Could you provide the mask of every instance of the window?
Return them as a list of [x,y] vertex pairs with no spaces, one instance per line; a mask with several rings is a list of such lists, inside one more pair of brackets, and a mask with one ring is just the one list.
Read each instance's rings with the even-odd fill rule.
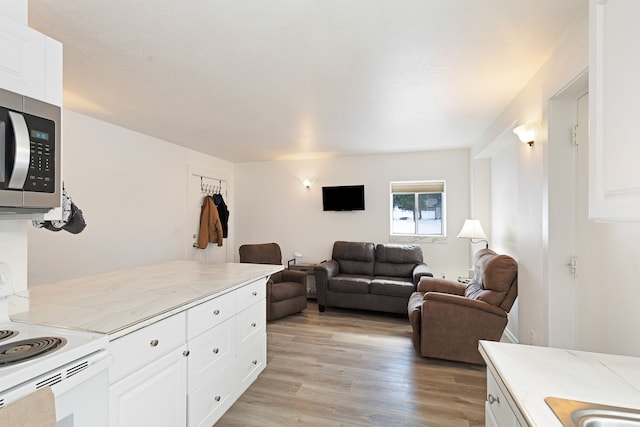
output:
[[423,236],[437,236],[442,237],[446,236],[445,187],[445,181],[412,181],[410,182],[391,182],[391,222],[390,227],[392,235]]

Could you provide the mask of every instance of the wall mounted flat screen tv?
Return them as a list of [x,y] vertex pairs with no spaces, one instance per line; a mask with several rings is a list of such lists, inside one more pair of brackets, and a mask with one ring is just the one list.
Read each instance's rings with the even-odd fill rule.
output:
[[323,207],[323,211],[342,211],[365,210],[364,190],[364,185],[352,185],[348,186],[344,186],[322,187]]

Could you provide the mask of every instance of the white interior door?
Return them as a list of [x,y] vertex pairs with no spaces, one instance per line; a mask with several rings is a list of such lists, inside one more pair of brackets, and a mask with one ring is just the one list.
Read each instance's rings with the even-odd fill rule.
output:
[[[190,244],[189,255],[189,259],[211,262],[227,262],[227,247],[228,241],[224,238],[222,247],[218,247],[216,243],[209,243],[206,249],[200,249],[193,246],[197,241],[199,230],[201,207],[206,193],[202,191],[201,184],[201,175],[193,173],[189,173],[188,184],[188,207],[187,218],[189,222],[189,240]],[[210,179],[205,179],[205,185],[219,185],[218,182]],[[221,181],[223,197],[226,188]]]

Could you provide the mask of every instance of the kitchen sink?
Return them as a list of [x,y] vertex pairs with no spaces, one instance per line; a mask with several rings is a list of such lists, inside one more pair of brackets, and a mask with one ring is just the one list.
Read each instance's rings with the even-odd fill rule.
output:
[[554,397],[548,397],[544,400],[565,427],[629,427],[640,426],[640,410],[621,407],[611,406]]

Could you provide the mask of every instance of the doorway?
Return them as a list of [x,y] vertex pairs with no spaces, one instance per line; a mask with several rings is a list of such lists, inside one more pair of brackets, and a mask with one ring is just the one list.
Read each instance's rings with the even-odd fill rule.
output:
[[547,252],[543,259],[546,278],[548,309],[548,342],[535,343],[552,347],[571,349],[575,348],[577,274],[574,266],[578,259],[575,251],[578,244],[576,240],[579,231],[576,226],[576,217],[579,212],[578,201],[578,149],[576,143],[575,133],[578,127],[578,102],[588,93],[588,74],[585,72],[568,85],[550,100],[548,141],[546,154],[547,172],[546,188],[548,204],[547,215]]
[[228,240],[223,238],[223,245],[221,248],[214,243],[209,243],[206,249],[200,249],[194,246],[198,236],[199,230],[201,210],[204,199],[208,192],[214,192],[219,191],[223,198],[228,202],[226,182],[220,182],[220,188],[215,188],[217,181],[209,179],[205,184],[206,188],[203,188],[203,181],[202,177],[214,176],[214,173],[202,173],[191,170],[188,175],[188,181],[187,202],[188,206],[187,213],[187,220],[189,225],[187,229],[189,246],[189,259],[217,263],[227,262]]

